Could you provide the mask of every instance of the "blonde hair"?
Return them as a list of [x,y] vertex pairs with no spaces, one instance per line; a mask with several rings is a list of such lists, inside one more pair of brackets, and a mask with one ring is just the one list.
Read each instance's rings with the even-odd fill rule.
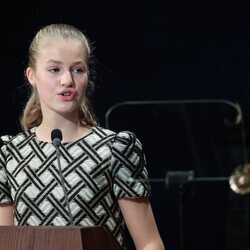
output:
[[[39,50],[39,46],[42,40],[46,38],[56,38],[75,39],[81,42],[85,53],[84,58],[87,68],[91,75],[91,70],[89,67],[91,52],[90,44],[86,36],[78,29],[71,25],[65,24],[51,24],[44,27],[37,32],[30,45],[28,53],[28,67],[35,69],[36,67],[36,61],[38,56]],[[21,125],[24,130],[37,126],[41,123],[43,118],[41,108],[39,97],[36,88],[31,88],[31,93],[29,98],[24,108],[20,121]],[[96,118],[94,114],[92,106],[88,97],[85,95],[81,104],[78,111],[79,117],[80,122],[94,127],[97,123]],[[87,91],[87,93],[89,89],[91,92],[94,88],[94,83],[89,76]]]

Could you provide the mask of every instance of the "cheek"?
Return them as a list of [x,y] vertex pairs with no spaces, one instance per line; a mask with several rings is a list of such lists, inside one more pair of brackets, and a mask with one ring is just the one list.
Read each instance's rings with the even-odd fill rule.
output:
[[86,96],[86,91],[87,85],[81,85],[83,86],[79,86],[78,93],[79,101],[81,102],[84,97]]
[[79,94],[79,95],[84,96],[85,96],[88,83],[88,80],[86,76],[79,84],[78,86]]
[[40,82],[40,84],[37,84],[37,90],[39,95],[41,99],[51,99],[52,95],[53,97],[54,89],[53,84],[49,84],[49,82],[47,81],[43,82]]

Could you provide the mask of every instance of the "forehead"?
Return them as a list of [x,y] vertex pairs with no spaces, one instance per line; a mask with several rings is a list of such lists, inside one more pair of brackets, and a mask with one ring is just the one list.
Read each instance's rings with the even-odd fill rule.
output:
[[46,54],[53,55],[59,54],[78,55],[82,55],[85,59],[88,54],[87,48],[84,46],[82,42],[76,39],[68,38],[45,38],[40,41],[38,51],[40,55]]

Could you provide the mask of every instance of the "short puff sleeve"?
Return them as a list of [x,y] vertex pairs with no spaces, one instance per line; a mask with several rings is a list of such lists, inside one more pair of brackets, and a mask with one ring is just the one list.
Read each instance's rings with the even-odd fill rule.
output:
[[127,198],[146,197],[150,196],[150,187],[148,179],[148,173],[146,167],[146,160],[145,155],[143,151],[141,142],[139,140],[132,132],[124,131],[117,133],[117,134],[114,140],[112,148],[112,165],[113,187],[113,191],[117,199],[126,197]]
[[2,136],[0,139],[0,203],[11,203],[12,201],[10,189],[7,177],[6,168],[6,142],[8,141],[9,137],[10,136]]

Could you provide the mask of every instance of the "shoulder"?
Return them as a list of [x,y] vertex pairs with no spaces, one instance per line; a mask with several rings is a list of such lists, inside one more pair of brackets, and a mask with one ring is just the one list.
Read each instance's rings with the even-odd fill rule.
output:
[[5,145],[12,144],[17,144],[23,141],[32,135],[32,130],[26,130],[28,131],[24,131],[17,133],[19,134],[13,135],[4,135],[0,136],[0,141],[1,147]]
[[124,130],[125,131],[121,131],[117,132],[113,142],[113,148],[116,149],[121,152],[128,152],[126,153],[133,152],[139,152],[143,150],[142,144],[141,142],[135,133],[130,131]]
[[93,128],[94,132],[101,137],[111,136],[115,136],[116,134],[117,133],[111,130],[107,129],[106,129],[100,126],[97,126]]
[[140,143],[140,142],[138,138],[135,134],[136,133],[134,133],[130,131],[121,131],[116,134],[116,141],[120,141],[118,142],[123,143],[127,144],[127,143],[131,144]]
[[0,142],[1,146],[2,146],[9,142],[13,136],[11,135],[4,135],[0,136]]
[[94,128],[95,132],[101,136],[110,136],[115,140],[113,141],[118,143],[118,142],[122,144],[131,144],[137,143],[141,144],[139,140],[135,134],[133,132],[125,130],[124,131],[120,131],[116,132],[112,130],[103,128],[104,127],[98,126]]
[[118,149],[119,151],[125,148],[135,148],[142,149],[142,144],[134,132],[126,130],[117,132],[109,129],[104,128],[100,126],[96,126],[93,130],[94,130],[95,134],[101,138],[112,142],[114,148]]

